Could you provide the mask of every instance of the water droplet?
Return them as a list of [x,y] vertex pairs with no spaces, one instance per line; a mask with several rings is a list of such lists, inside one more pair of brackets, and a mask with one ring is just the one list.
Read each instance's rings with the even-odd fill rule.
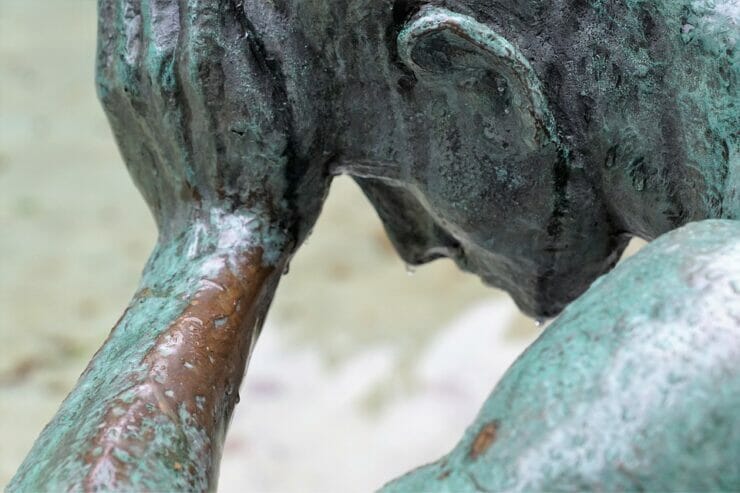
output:
[[410,264],[406,264],[406,271],[409,276],[413,276],[416,272],[416,267]]
[[510,109],[509,108],[505,108],[507,109],[504,109],[504,114],[508,115],[510,113]]
[[498,85],[497,90],[499,93],[503,93],[505,91],[505,87],[503,86],[499,86]]
[[536,320],[535,318],[535,323],[536,327],[540,328],[544,326],[546,322],[546,320],[541,318],[537,318]]

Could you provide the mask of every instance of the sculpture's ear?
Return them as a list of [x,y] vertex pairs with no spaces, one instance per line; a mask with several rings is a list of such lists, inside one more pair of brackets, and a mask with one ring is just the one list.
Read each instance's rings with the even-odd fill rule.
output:
[[398,50],[401,61],[411,69],[419,80],[428,82],[427,87],[439,88],[447,92],[452,89],[458,94],[466,94],[465,105],[475,104],[474,111],[490,111],[498,121],[509,121],[509,131],[516,130],[526,147],[537,148],[557,141],[554,119],[548,108],[536,73],[519,49],[486,25],[478,22],[470,17],[439,8],[429,7],[423,9],[403,28],[398,37]]

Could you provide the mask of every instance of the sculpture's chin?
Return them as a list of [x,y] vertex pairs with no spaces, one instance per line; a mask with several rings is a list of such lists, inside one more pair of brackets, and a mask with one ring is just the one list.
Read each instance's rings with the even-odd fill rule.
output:
[[541,320],[553,318],[559,315],[566,306],[573,301],[588,288],[588,284],[579,289],[573,289],[572,283],[569,284],[567,292],[564,291],[555,293],[543,286],[542,288],[535,291],[506,290],[522,313],[537,320]]
[[617,248],[602,251],[602,255],[589,258],[587,254],[580,252],[566,253],[562,252],[556,257],[541,257],[538,262],[508,262],[487,268],[477,268],[469,262],[459,266],[478,275],[486,285],[505,290],[524,314],[536,319],[546,319],[556,317],[568,305],[584,293],[596,279],[608,272],[615,266],[620,257],[626,241],[617,243]]
[[547,289],[537,288],[536,281],[532,283],[532,288],[528,289],[521,286],[512,286],[507,283],[502,283],[500,279],[481,277],[484,284],[491,287],[501,289],[507,292],[522,313],[534,319],[541,320],[553,318],[560,314],[563,309],[579,295],[582,291],[577,294],[569,296],[553,296],[551,290]]

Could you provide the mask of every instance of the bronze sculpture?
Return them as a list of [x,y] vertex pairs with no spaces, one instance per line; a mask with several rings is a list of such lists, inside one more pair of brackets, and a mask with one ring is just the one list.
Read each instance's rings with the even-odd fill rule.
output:
[[[401,256],[412,265],[446,255],[491,284],[507,289],[524,311],[539,318],[556,315],[614,265],[630,235],[653,239],[693,221],[711,221],[673,234],[656,246],[655,260],[675,246],[686,261],[708,255],[706,264],[737,262],[738,192],[737,29],[734,18],[715,4],[669,0],[646,2],[355,2],[287,1],[264,3],[246,1],[100,0],[98,90],[128,167],[157,219],[161,234],[136,297],[20,470],[10,489],[66,487],[74,489],[207,489],[215,486],[220,447],[245,365],[283,267],[307,235],[319,213],[333,175],[352,174],[374,204]],[[499,414],[482,423],[446,465],[405,478],[390,488],[530,489],[551,477],[535,467],[518,475],[499,473],[486,459],[511,420]],[[727,346],[726,354],[710,353],[727,389],[738,390],[738,322],[732,308],[733,292],[722,291],[694,310],[708,320],[718,296],[726,296],[725,339],[706,342]],[[627,483],[619,481],[635,472],[613,461],[587,477],[608,489],[651,485],[650,463]],[[740,397],[729,392],[707,446],[737,453],[737,422],[727,414]],[[687,455],[660,464],[660,471],[712,467]],[[738,470],[727,467],[711,486],[732,490],[740,482]],[[543,381],[599,389],[557,371]],[[595,311],[594,295],[576,303],[569,313]],[[589,396],[555,394],[552,402],[588,402]],[[562,334],[568,338],[567,317],[537,347]],[[536,363],[520,363],[511,372],[521,380]],[[575,348],[612,348],[605,341],[585,340]],[[467,467],[491,472],[485,482],[467,475]],[[548,459],[573,471],[587,462]],[[568,356],[548,350],[550,361],[567,366]],[[735,286],[737,271],[728,268],[728,279],[723,286]],[[619,309],[641,311],[637,299]],[[699,378],[702,364],[683,379]],[[619,319],[602,329],[612,335]],[[630,288],[608,276],[621,292]],[[656,298],[670,296],[653,285]]]

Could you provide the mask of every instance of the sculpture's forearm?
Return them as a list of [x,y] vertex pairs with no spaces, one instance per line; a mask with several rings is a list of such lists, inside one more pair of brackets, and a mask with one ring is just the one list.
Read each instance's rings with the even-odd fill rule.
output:
[[147,266],[141,288],[54,418],[42,434],[9,487],[10,491],[49,491],[117,489],[201,491],[214,488],[225,430],[236,401],[244,368],[281,271],[279,259],[274,265],[267,265],[261,239],[240,238],[232,225],[212,235],[196,225],[190,232],[157,247]]

